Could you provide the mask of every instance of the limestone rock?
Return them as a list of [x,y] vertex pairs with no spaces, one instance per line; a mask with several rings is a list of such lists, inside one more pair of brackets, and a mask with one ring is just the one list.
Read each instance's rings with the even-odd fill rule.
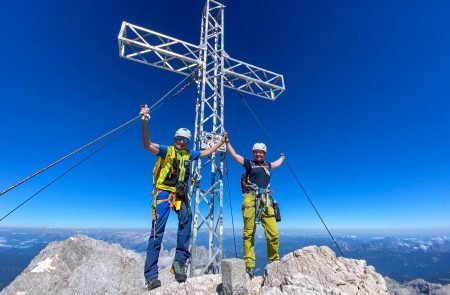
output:
[[[81,235],[76,235],[65,241],[51,243],[36,256],[25,270],[7,287],[1,291],[0,295],[29,295],[56,294],[60,295],[77,294],[128,294],[132,295],[141,294],[149,294],[146,287],[143,276],[144,256],[133,251],[127,250],[116,244],[111,244]],[[214,294],[218,285],[221,281],[221,275],[209,275],[188,279],[184,284],[179,284],[174,280],[174,276],[169,273],[169,267],[160,271],[160,276],[163,286],[150,294]]]
[[251,293],[249,294],[260,294],[263,286],[263,282],[264,278],[261,276],[255,276],[251,281]]
[[[162,281],[162,286],[153,290],[149,292],[145,292],[142,294],[163,295],[173,295],[210,294],[217,294],[217,289],[221,282],[221,275],[219,274],[215,275],[213,274],[189,278],[188,278],[186,282],[181,284],[175,281],[168,283],[163,283]],[[126,293],[129,294],[134,294],[132,293]]]
[[[144,255],[123,248],[119,245],[106,243],[81,235],[77,235],[65,241],[50,243],[11,284],[2,291],[0,295],[67,294],[130,294],[135,295],[144,294],[173,295],[202,294],[264,294],[268,295],[297,294],[309,295],[328,294],[337,295],[352,294],[387,294],[386,283],[382,276],[375,272],[374,268],[366,265],[365,261],[341,258],[337,258],[332,250],[326,247],[306,247],[285,255],[281,260],[272,263],[266,267],[266,275],[262,277],[258,276],[249,281],[245,271],[244,261],[237,259],[223,260],[222,270],[223,276],[219,274],[204,275],[187,279],[185,283],[177,283],[168,268],[160,269],[159,277],[162,282],[162,286],[150,292],[147,291],[143,276]],[[414,289],[435,290],[437,286],[421,281],[415,281],[406,286],[397,283],[397,292]],[[429,293],[432,294],[449,294],[447,286],[441,289],[442,293]],[[411,294],[426,294],[424,293],[391,293],[396,295]],[[163,264],[169,266],[169,259]]]
[[[274,287],[278,288],[285,294],[384,294],[388,294],[385,280],[380,274],[376,273],[372,266],[366,266],[366,261],[342,258],[336,258],[335,254],[330,248],[323,246],[324,247],[309,246],[295,251],[284,256],[280,261],[276,261],[270,264],[266,268],[266,274],[264,284],[265,287]],[[271,289],[263,288],[262,293],[269,292],[273,292]]]
[[127,294],[128,290],[140,290],[143,283],[139,275],[142,270],[143,258],[135,252],[127,250],[116,244],[113,245],[86,237],[81,235],[77,235],[65,241],[51,243],[36,256],[25,270],[17,277],[13,283],[3,290],[0,294],[86,294],[87,289],[93,294],[113,294],[114,292]]
[[224,259],[221,264],[222,274],[222,294],[227,295],[245,295],[250,294],[251,290],[251,284],[247,274],[245,270],[246,269],[244,260],[235,258],[230,259]]
[[283,293],[280,288],[276,287],[274,287],[262,286],[261,290],[261,294],[268,295],[279,295],[283,294]]

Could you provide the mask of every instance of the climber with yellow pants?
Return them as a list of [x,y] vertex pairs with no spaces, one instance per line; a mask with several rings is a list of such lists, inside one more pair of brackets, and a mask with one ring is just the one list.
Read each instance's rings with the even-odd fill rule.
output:
[[279,259],[279,237],[277,223],[280,219],[278,205],[272,198],[270,194],[270,174],[272,169],[280,166],[285,159],[282,153],[275,162],[266,162],[264,159],[267,149],[264,143],[255,143],[253,147],[253,160],[247,159],[235,152],[227,136],[226,141],[228,151],[235,160],[240,164],[244,166],[246,172],[241,181],[244,199],[242,209],[244,227],[243,236],[243,242],[244,256],[247,272],[251,279],[254,275],[255,262],[254,239],[257,224],[261,223],[264,229],[267,242],[267,247],[268,263]]

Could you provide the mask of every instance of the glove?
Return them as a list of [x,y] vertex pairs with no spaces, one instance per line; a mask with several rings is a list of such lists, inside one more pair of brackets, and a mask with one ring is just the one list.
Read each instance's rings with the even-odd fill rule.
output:
[[145,121],[143,120],[147,121],[151,118],[150,114],[150,110],[147,105],[141,105],[141,110],[139,114],[140,115],[142,120]]

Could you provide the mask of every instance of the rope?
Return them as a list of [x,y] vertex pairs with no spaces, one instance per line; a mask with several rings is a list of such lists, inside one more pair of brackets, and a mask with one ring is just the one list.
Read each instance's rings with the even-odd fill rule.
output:
[[[333,242],[336,246],[340,253],[342,257],[345,257],[331,232],[327,226],[321,215],[312,200],[309,195],[306,191],[300,180],[293,169],[288,160],[285,157],[285,161],[292,175],[293,175],[304,194],[320,219],[322,223],[326,229]],[[255,119],[271,142],[274,147],[279,151],[280,151],[279,147],[257,116],[250,106],[244,98],[242,95],[241,98],[243,102],[249,110]]]
[[[95,150],[90,153],[85,157],[74,165],[72,166],[39,190],[9,212],[0,219],[0,223],[1,222],[10,215],[18,209],[24,205],[36,196],[61,178],[84,162],[115,140],[129,129],[138,122],[140,122],[136,120],[141,116],[137,116],[109,132],[101,136],[95,140],[84,146],[84,148],[90,145],[95,141],[97,141],[112,133],[117,130],[124,127],[128,124],[128,126],[105,143]],[[173,98],[192,84],[192,80],[186,85],[184,86],[162,103],[160,103],[163,99],[168,96],[171,92],[188,78],[192,76],[192,75],[184,79],[173,88],[165,95],[150,107],[150,111],[155,111],[163,105],[168,101]],[[14,188],[40,173],[60,162],[65,159],[69,157],[69,154],[63,157],[65,158],[54,162],[33,175],[28,177],[20,182],[10,187],[6,192]],[[82,151],[79,149],[71,153],[72,155],[80,151]]]
[[59,159],[44,167],[38,170],[32,174],[24,178],[18,182],[12,185],[0,192],[0,196],[1,196],[29,180],[66,159],[74,155],[104,138],[118,130],[133,122],[134,121],[140,117],[138,116],[137,116],[106,133],[99,137],[84,145],[65,155]]
[[[140,116],[137,116],[111,130],[95,139],[84,145],[67,154],[46,166],[40,169],[0,192],[0,197],[10,191],[34,177],[40,174],[50,168],[70,157],[76,154],[106,137],[126,126],[132,123],[140,118]],[[192,75],[186,77],[156,102],[152,106],[149,110],[154,111],[160,107],[191,85],[195,80],[191,81],[180,89],[174,94],[167,99],[165,98],[169,95],[177,88],[189,78],[194,76]]]
[[32,195],[1,218],[0,221],[1,222],[18,209],[24,205],[40,193],[57,181],[71,171],[80,165],[87,160],[92,156],[114,141],[115,140],[134,125],[139,121],[135,121],[135,122],[131,124],[119,133],[95,150],[90,153],[85,157],[74,165],[55,178],[50,182]]
[[228,193],[229,201],[231,212],[232,225],[233,233],[234,245],[235,257],[238,258],[237,252],[236,241],[235,231],[234,220],[233,210],[231,198],[230,185],[228,169],[227,160],[225,157],[225,165],[226,165],[225,169],[226,177],[227,177]]
[[[346,258],[345,257],[338,244],[319,212],[309,195],[306,191],[297,175],[286,158],[285,157],[285,161],[292,175],[293,175],[304,194],[320,219],[322,223],[326,229],[333,242],[336,246],[340,253],[342,257]],[[265,134],[269,139],[276,150],[281,151],[279,147],[268,131],[250,106],[245,99],[243,95],[239,90],[239,89],[235,87],[233,82],[225,76],[225,77],[231,85],[234,88],[241,98],[243,102],[250,112],[261,128]]]
[[[197,80],[197,77],[194,77],[195,73],[193,72],[192,74],[186,77],[180,82],[176,85],[168,92],[150,107],[150,110],[153,111],[157,110],[160,107],[169,101],[190,86]],[[189,78],[193,78],[193,80],[189,82],[178,90],[177,92],[172,95],[166,100],[163,103],[159,104],[162,101],[171,93]]]

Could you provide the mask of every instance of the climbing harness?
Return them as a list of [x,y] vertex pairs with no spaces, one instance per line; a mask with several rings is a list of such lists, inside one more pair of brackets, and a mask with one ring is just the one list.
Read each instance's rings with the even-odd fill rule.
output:
[[[255,223],[258,224],[260,223],[264,213],[264,217],[275,217],[277,222],[282,220],[280,215],[278,203],[274,200],[272,194],[274,192],[269,189],[264,189],[260,188],[256,191],[248,191],[245,193],[249,194],[254,195],[255,198],[254,205],[243,205],[242,209],[251,208],[255,208]],[[274,208],[274,214],[268,214],[270,208]]]
[[[345,257],[338,244],[319,212],[312,200],[306,191],[297,175],[286,158],[285,161],[291,173],[297,182],[301,190],[302,191],[319,218],[324,226],[333,242],[337,248],[342,257]],[[242,100],[243,103],[251,113],[255,120],[277,150],[280,150],[278,146],[270,134],[264,126],[258,117],[250,106],[245,99],[243,94],[237,89],[239,88],[234,87],[234,83],[228,78],[224,76],[225,78],[233,87]]]
[[152,202],[152,213],[153,227],[154,239],[156,239],[156,222],[159,217],[158,213],[157,212],[157,205],[162,203],[167,202],[169,203],[169,207],[176,211],[182,210],[181,209],[181,204],[182,200],[177,198],[175,193],[173,192],[169,192],[169,196],[165,199],[162,199],[158,200],[157,197],[161,191],[156,189],[152,192],[153,201]]
[[157,213],[157,205],[164,202],[168,202],[170,208],[177,212],[182,209],[182,203],[184,202],[189,215],[190,213],[190,209],[187,202],[188,201],[187,194],[188,185],[184,182],[180,182],[182,183],[177,184],[175,192],[169,192],[168,198],[164,199],[157,199],[157,197],[162,190],[154,189],[152,193],[153,198],[152,205],[152,213],[153,227],[154,239],[156,239],[156,221],[159,216]]
[[[271,205],[271,199],[269,194],[271,190],[263,189],[259,189],[258,193],[255,198],[255,223],[258,224],[262,221],[261,220],[263,212],[268,212],[268,210]],[[267,216],[270,217],[272,216]]]
[[[114,141],[134,125],[139,122],[141,115],[139,115],[106,133],[77,149],[28,176],[0,192],[0,197],[15,188],[48,169],[68,158],[83,150],[111,134],[118,132],[115,136],[93,151],[51,181],[17,206],[11,210],[0,219],[1,222],[36,196],[61,178],[87,160],[92,156]],[[175,93],[169,97],[171,93],[189,78],[193,78],[195,81],[194,74],[186,77],[150,107],[150,111],[155,111],[170,100],[172,99],[188,87],[194,82],[191,81],[185,85]]]

